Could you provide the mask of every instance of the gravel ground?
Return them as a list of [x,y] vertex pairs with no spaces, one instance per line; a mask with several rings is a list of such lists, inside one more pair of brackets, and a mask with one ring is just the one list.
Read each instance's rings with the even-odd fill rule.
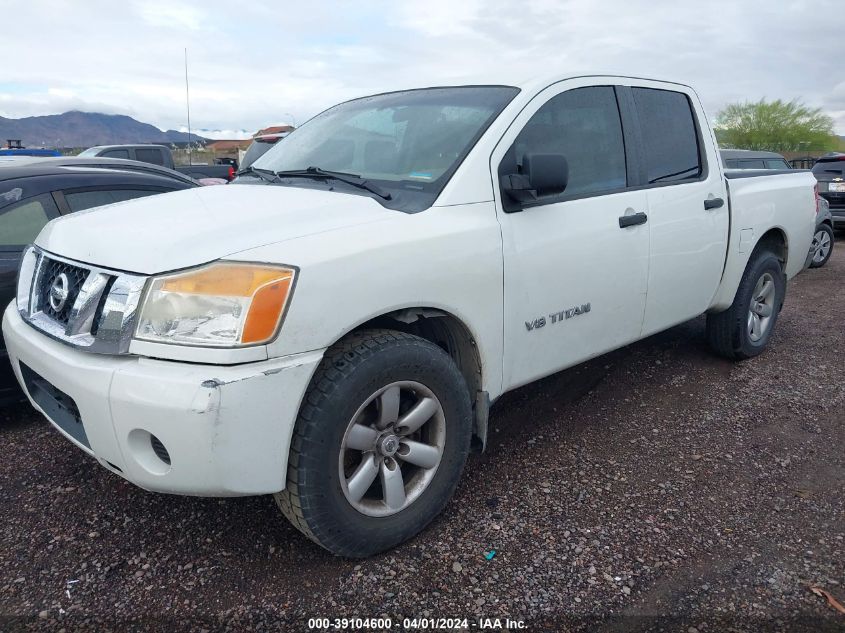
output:
[[308,541],[283,520],[270,497],[216,500],[158,495],[139,490],[90,461],[24,405],[0,412],[0,500],[0,630],[157,630],[302,631],[312,617],[391,617],[397,631],[403,617],[458,617],[477,630],[480,618],[512,618],[531,631],[680,631],[684,633],[845,630],[845,617],[808,589],[817,584],[845,603],[845,328],[845,249],[840,246],[825,269],[808,271],[791,283],[773,343],[763,357],[737,365],[711,356],[704,345],[702,318],[502,397],[492,411],[489,451],[471,457],[455,499],[425,533],[395,551],[364,561],[338,560]]

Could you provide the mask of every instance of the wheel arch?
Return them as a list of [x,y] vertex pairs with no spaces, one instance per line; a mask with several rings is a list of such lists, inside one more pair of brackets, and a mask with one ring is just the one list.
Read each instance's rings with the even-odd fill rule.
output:
[[756,243],[754,250],[755,252],[764,247],[769,247],[779,259],[785,271],[789,255],[789,247],[787,234],[781,227],[774,227],[765,232]]
[[474,421],[473,440],[477,448],[483,449],[486,444],[487,419],[489,414],[489,397],[484,385],[484,364],[475,333],[464,321],[454,314],[441,308],[429,306],[410,306],[405,308],[390,310],[361,322],[339,336],[338,341],[357,332],[369,329],[386,328],[416,335],[433,343],[442,349],[452,358],[466,382],[472,401]]

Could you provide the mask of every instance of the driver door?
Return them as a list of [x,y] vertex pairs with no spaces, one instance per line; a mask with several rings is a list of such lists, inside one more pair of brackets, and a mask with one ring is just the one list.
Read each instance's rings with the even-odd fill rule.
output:
[[[636,177],[628,173],[628,166],[637,163],[624,149],[634,143],[627,135],[619,100],[625,97],[612,85],[589,85],[589,80],[575,80],[547,88],[521,113],[493,154],[491,167],[499,179],[497,208],[502,228],[504,256],[504,389],[516,387],[638,339],[642,328],[648,279],[649,241],[646,192],[628,187]],[[527,206],[516,204],[500,186],[509,173],[520,173],[526,154],[563,154],[568,165],[568,180],[564,192],[542,197]]]

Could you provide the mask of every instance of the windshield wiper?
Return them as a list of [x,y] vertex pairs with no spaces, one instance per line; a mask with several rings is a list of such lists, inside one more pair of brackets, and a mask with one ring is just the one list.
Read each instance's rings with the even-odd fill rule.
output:
[[238,171],[236,175],[238,176],[247,175],[254,175],[265,181],[273,183],[278,181],[278,177],[271,171],[256,168],[251,165]]
[[289,177],[295,177],[318,179],[334,179],[368,191],[376,195],[385,200],[390,200],[392,197],[390,193],[359,175],[342,172],[330,171],[314,166],[310,166],[303,170],[291,170],[274,172],[274,175],[280,178]]

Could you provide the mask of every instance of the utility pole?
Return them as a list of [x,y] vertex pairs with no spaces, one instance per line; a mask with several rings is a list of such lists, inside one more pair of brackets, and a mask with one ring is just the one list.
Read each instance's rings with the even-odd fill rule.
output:
[[187,112],[188,134],[188,153],[189,165],[193,164],[192,163],[191,134],[190,109],[189,87],[188,78],[188,65],[187,48],[184,49],[185,67],[186,100]]

